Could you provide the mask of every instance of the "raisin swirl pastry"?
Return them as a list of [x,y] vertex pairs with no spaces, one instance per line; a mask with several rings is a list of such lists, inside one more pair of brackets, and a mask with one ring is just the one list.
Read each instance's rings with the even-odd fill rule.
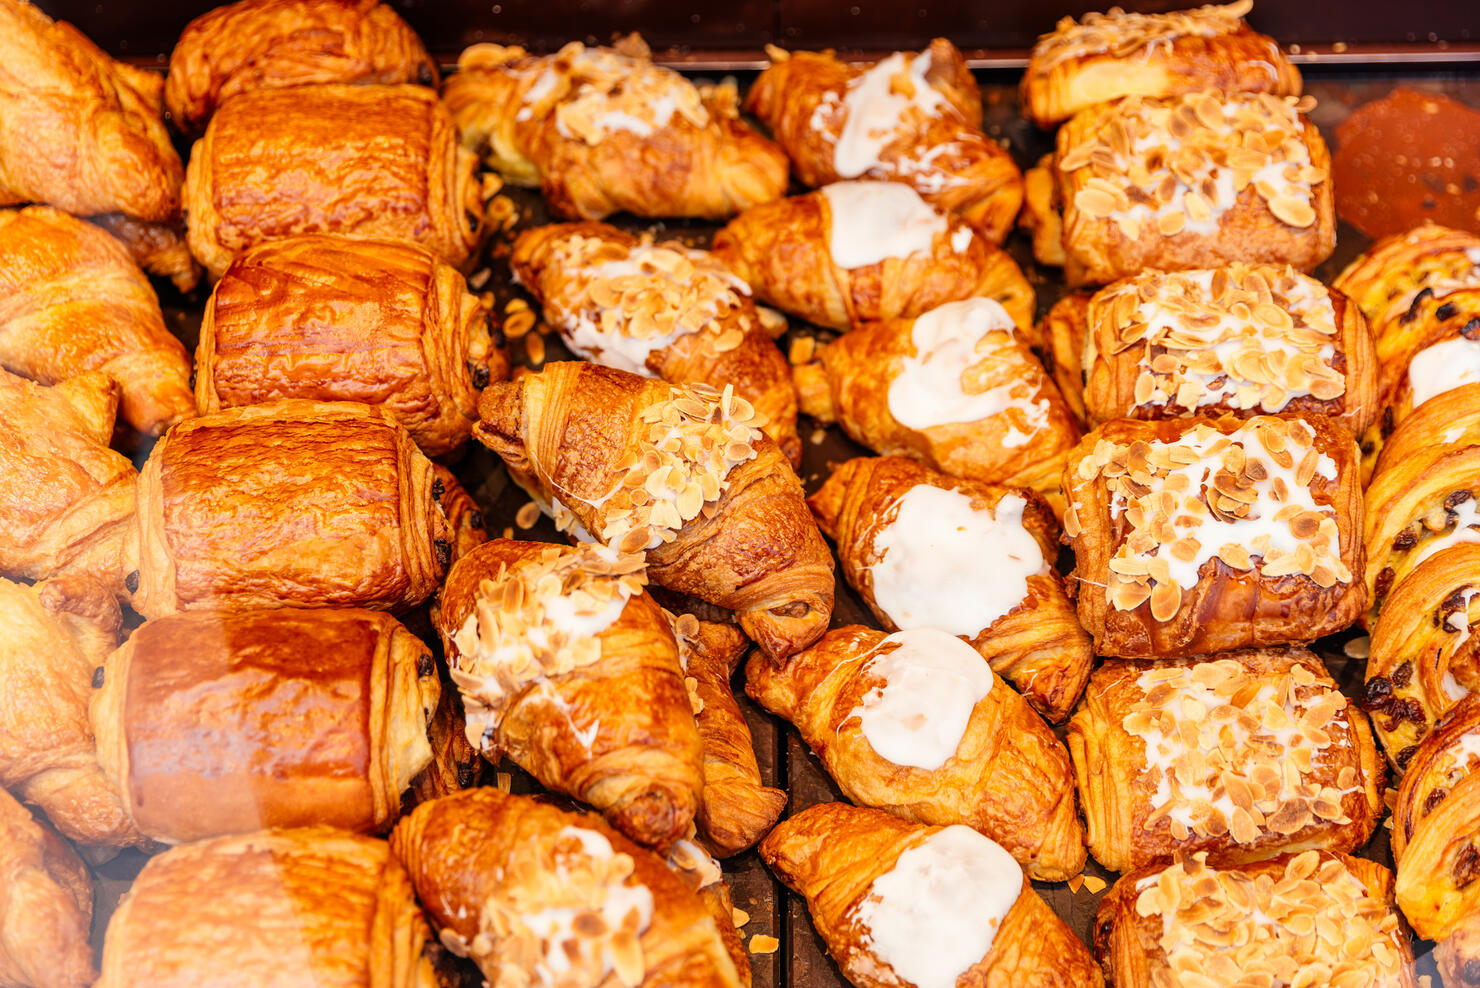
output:
[[1396,901],[1418,935],[1438,942],[1436,954],[1444,984],[1450,988],[1472,988],[1480,984],[1480,698],[1469,696],[1449,712],[1421,744],[1408,764],[1393,812],[1392,850],[1397,861]]
[[1362,582],[1361,494],[1357,479],[1357,448],[1351,434],[1328,418],[1281,415],[1249,418],[1114,420],[1089,433],[1070,457],[1063,480],[1068,507],[1063,526],[1077,559],[1078,614],[1100,654],[1128,657],[1168,657],[1242,647],[1306,642],[1347,627],[1362,611],[1366,596]]
[[1058,523],[1046,501],[1034,492],[948,477],[902,457],[856,458],[841,464],[808,502],[823,532],[835,540],[845,576],[887,631],[931,628],[955,635],[972,645],[999,675],[1014,685],[1043,717],[1055,723],[1068,715],[1087,681],[1093,659],[1091,643],[1075,617],[1074,608],[1053,565],[1058,553]]
[[1083,829],[1078,820],[1069,757],[1063,745],[1025,700],[998,678],[971,646],[946,632],[924,628],[889,634],[855,625],[833,630],[779,669],[754,658],[747,667],[747,692],[767,709],[794,723],[848,799],[908,820],[939,826],[965,824],[997,842],[1036,880],[1062,881],[1081,872],[1085,859]]
[[877,62],[845,62],[830,52],[787,52],[769,45],[770,66],[761,72],[747,92],[745,107],[763,122],[785,149],[800,180],[812,188],[859,177],[905,183],[933,205],[962,217],[990,240],[999,244],[1010,230],[1022,200],[1022,176],[1008,152],[982,132],[982,95],[962,53],[945,38],[936,38],[922,53],[895,52]]
[[650,237],[638,238],[606,224],[587,223],[546,225],[520,233],[509,261],[517,280],[531,290],[569,348],[579,357],[644,376],[655,376],[674,384],[733,384],[736,394],[750,402],[760,419],[763,431],[780,445],[794,465],[800,462],[801,443],[796,433],[796,400],[786,360],[763,327],[748,287],[711,254],[671,241],[654,243]]
[[0,984],[12,988],[88,988],[97,978],[88,941],[93,905],[93,884],[89,872],[70,846],[10,794],[0,788]]
[[734,85],[700,87],[673,70],[655,65],[645,43],[634,33],[608,49],[572,42],[553,55],[534,56],[517,46],[474,44],[458,58],[458,72],[444,84],[444,98],[460,133],[462,146],[478,154],[510,184],[541,187],[551,212],[559,218],[597,220],[621,211],[648,217],[692,216],[717,220],[785,194],[788,166],[783,150],[741,120]]
[[1031,332],[1034,292],[1013,259],[960,219],[930,207],[910,186],[892,182],[851,181],[834,183],[818,191],[747,209],[714,236],[712,251],[766,303],[822,326],[846,331],[861,322],[914,317],[950,301],[980,296],[998,301],[1025,332]]
[[1160,13],[1127,12],[1117,8],[1105,13],[1089,12],[1078,20],[1063,17],[1051,32],[1040,37],[1034,47],[1021,86],[1024,114],[1041,127],[1050,127],[1089,107],[1129,96],[1168,97],[1214,88],[1229,92],[1267,92],[1277,96],[1301,95],[1302,78],[1273,38],[1252,31],[1243,19],[1252,7],[1252,0]]
[[1083,703],[1069,723],[1067,740],[1088,825],[1090,853],[1108,869],[1125,872],[1201,852],[1214,864],[1244,863],[1282,852],[1312,849],[1346,853],[1364,845],[1382,813],[1381,786],[1384,775],[1365,716],[1343,695],[1317,656],[1304,649],[1261,649],[1173,660],[1108,660],[1093,673]]
[[1057,150],[1037,166],[1049,173],[1029,179],[1023,223],[1035,232],[1035,254],[1041,263],[1063,265],[1069,284],[1104,284],[1152,268],[1167,270],[1214,268],[1233,261],[1292,266],[1306,272],[1324,261],[1335,245],[1335,222],[1329,152],[1316,127],[1303,115],[1314,103],[1265,93],[1226,93],[1211,90],[1159,99],[1136,96],[1082,110],[1057,132]]

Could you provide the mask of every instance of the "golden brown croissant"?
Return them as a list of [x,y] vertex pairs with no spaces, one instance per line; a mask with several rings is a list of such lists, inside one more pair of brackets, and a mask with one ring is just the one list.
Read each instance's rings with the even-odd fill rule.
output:
[[573,41],[553,55],[533,56],[520,47],[479,43],[462,52],[458,72],[445,82],[444,97],[466,148],[476,152],[511,184],[541,187],[551,212],[559,218],[597,220],[621,211],[648,217],[691,216],[718,220],[786,193],[788,164],[782,149],[740,120],[734,84],[702,88],[672,70],[654,65],[645,42],[633,34],[611,48],[590,48]]
[[81,577],[61,577],[31,586],[0,580],[0,680],[5,684],[0,693],[0,784],[43,810],[54,825],[69,838],[86,845],[121,846],[143,842],[97,760],[87,712],[96,672],[117,644],[122,615],[112,593]]
[[509,262],[517,280],[531,290],[568,347],[579,357],[644,376],[655,376],[674,384],[734,385],[735,393],[751,403],[766,434],[778,443],[794,465],[800,462],[801,443],[796,433],[797,402],[787,362],[763,326],[747,287],[710,254],[673,241],[654,243],[650,237],[639,238],[603,223],[552,224],[527,230],[517,238]]
[[771,46],[766,49],[773,63],[754,80],[744,106],[762,120],[784,147],[800,180],[817,188],[844,179],[868,178],[906,183],[933,205],[961,216],[996,244],[1005,238],[1022,201],[1022,177],[1008,152],[982,132],[982,96],[962,53],[945,38],[937,38],[920,54],[896,52],[877,62],[843,62],[830,51],[789,53]]
[[[1024,223],[1037,230],[1036,255],[1041,264],[1063,263],[1069,284],[1102,284],[1152,268],[1171,270],[1218,267],[1232,261],[1293,266],[1307,272],[1329,257],[1336,239],[1329,152],[1316,127],[1303,115],[1312,102],[1262,93],[1229,94],[1208,90],[1162,99],[1133,97],[1084,109],[1057,131],[1057,152],[1046,165],[1053,181],[1030,180]],[[1061,245],[1051,245],[1049,233],[1061,222]],[[1238,155],[1228,155],[1230,143],[1238,143]]]
[[437,67],[417,36],[390,5],[371,0],[241,0],[214,9],[192,20],[183,30],[171,55],[163,96],[175,125],[187,135],[198,136],[217,107],[229,97],[249,90],[329,83],[397,84],[412,83],[435,87],[438,81]]
[[503,458],[513,478],[556,518],[557,526],[623,550],[647,553],[648,577],[655,583],[737,612],[740,625],[776,661],[810,644],[825,631],[833,606],[832,559],[806,508],[799,480],[779,448],[755,427],[753,411],[746,400],[699,385],[680,388],[597,365],[570,362],[547,364],[541,372],[490,386],[482,395],[476,437]]
[[190,155],[184,191],[190,249],[214,279],[221,277],[234,255],[262,241],[305,233],[333,233],[359,238],[410,240],[421,245],[454,266],[463,266],[480,242],[483,213],[474,155],[458,147],[454,124],[432,89],[409,85],[397,86],[326,84],[307,87],[249,90],[221,105]]
[[747,668],[747,692],[769,710],[794,723],[848,799],[922,824],[970,826],[1003,846],[1035,880],[1064,881],[1082,871],[1085,861],[1084,834],[1077,815],[1069,757],[1062,744],[1022,697],[997,678],[970,646],[945,632],[923,628],[890,634],[854,625],[834,630],[779,669],[754,658]]
[[122,416],[133,428],[147,435],[157,435],[176,422],[195,413],[189,384],[190,364],[184,346],[166,329],[154,291],[122,246],[104,231],[48,206],[0,211],[0,366],[43,383],[53,383],[89,370],[101,370],[122,387]]
[[702,749],[671,628],[658,605],[645,593],[642,557],[610,554],[596,546],[566,546],[495,539],[455,564],[439,597],[437,625],[455,682],[463,693],[469,740],[494,760],[505,753],[548,788],[572,794],[604,813],[612,824],[638,842],[665,848],[686,834],[697,810],[703,784]]
[[124,555],[132,606],[147,618],[203,607],[237,610],[276,606],[408,608],[432,595],[451,560],[453,534],[433,493],[434,469],[387,410],[359,404],[287,399],[219,412],[182,423],[157,443],[138,478],[138,512],[127,534]]
[[0,986],[7,988],[88,988],[97,977],[88,941],[93,902],[92,878],[70,846],[6,792],[0,788]]
[[254,988],[433,988],[443,982],[432,965],[439,951],[406,873],[383,841],[318,826],[226,837],[173,848],[149,860],[117,907],[108,925],[97,988],[116,988],[144,984],[165,988],[226,984]]
[[1107,869],[1124,872],[1204,851],[1213,863],[1242,863],[1278,853],[1316,848],[1345,854],[1364,845],[1383,811],[1381,792],[1384,774],[1366,718],[1339,690],[1318,657],[1304,648],[1229,651],[1210,656],[1168,660],[1108,660],[1093,673],[1083,703],[1068,725],[1067,740],[1089,829],[1089,851]]
[[819,325],[845,331],[860,322],[918,316],[946,302],[972,297],[990,298],[1002,304],[1019,327],[1031,332],[1035,293],[1012,258],[954,216],[935,210],[907,185],[893,182],[838,182],[818,191],[747,209],[714,236],[713,250],[763,301]]
[[1206,865],[1203,854],[1123,876],[1102,900],[1094,926],[1094,949],[1116,988],[1154,988],[1160,986],[1259,984],[1360,985],[1375,988],[1417,988],[1410,943],[1392,903],[1393,875],[1387,868],[1368,860],[1311,850],[1266,861],[1219,869]]
[[121,596],[124,592],[122,554],[125,533],[134,513],[136,472],[127,458],[109,448],[119,396],[118,386],[99,372],[88,372],[49,388],[0,371],[0,573],[36,580],[66,574],[90,577]]
[[1116,7],[1107,13],[1088,12],[1077,22],[1068,16],[1059,20],[1054,31],[1040,37],[1034,47],[1020,88],[1024,116],[1046,129],[1091,106],[1129,96],[1168,97],[1214,88],[1229,92],[1266,92],[1277,96],[1300,95],[1303,79],[1273,38],[1252,31],[1242,19],[1252,7],[1252,0],[1160,13],[1125,12]]
[[1019,988],[1100,988],[1105,981],[1086,948],[1031,887],[1014,859],[996,843],[965,826],[929,827],[902,820],[881,811],[823,802],[781,822],[759,847],[764,860],[785,884],[806,899],[815,926],[842,973],[859,988],[986,988],[1003,984]]
[[376,611],[275,609],[237,612],[194,611],[145,622],[106,662],[90,706],[90,722],[97,741],[97,757],[137,828],[153,839],[173,843],[265,829],[323,824],[361,833],[389,828],[399,814],[402,793],[432,758],[426,727],[441,693],[431,652],[393,617]]
[[1275,416],[1110,421],[1085,437],[1066,464],[1064,530],[1076,555],[1078,615],[1100,654],[1130,657],[1168,657],[1245,647],[1307,642],[1347,627],[1362,612],[1366,597],[1362,583],[1361,497],[1357,474],[1357,448],[1350,433],[1328,418]]
[[184,293],[192,292],[200,281],[201,269],[190,251],[183,222],[151,223],[118,212],[87,217],[89,222],[104,229],[124,246],[135,264],[149,273],[169,278],[178,290]]
[[1056,723],[1068,715],[1088,679],[1093,657],[1090,640],[1080,627],[1060,576],[1052,569],[1058,553],[1058,524],[1047,502],[1033,492],[947,477],[905,458],[857,458],[841,464],[808,502],[823,532],[835,540],[845,576],[885,628],[891,631],[932,628],[960,636],[979,652],[996,673],[1012,683],[1045,718]]
[[508,376],[508,357],[490,338],[488,309],[456,270],[417,244],[317,234],[259,243],[238,255],[216,285],[204,313],[196,355],[195,396],[202,414],[279,398],[366,402],[391,411],[429,457],[460,450],[473,429],[479,387]]
[[594,985],[688,988],[734,988],[742,983],[714,917],[686,882],[653,853],[629,841],[594,815],[569,813],[527,797],[483,787],[423,804],[400,822],[391,836],[392,851],[406,864],[417,893],[450,950],[473,959],[491,984],[545,984],[560,988]]
[[851,438],[881,454],[910,457],[946,474],[970,479],[1032,488],[1062,508],[1059,486],[1065,457],[1080,439],[1079,428],[1057,389],[1019,335],[1004,308],[989,299],[970,299],[940,306],[914,319],[867,323],[814,350],[814,360],[792,369],[801,410],[824,423],[837,421]]

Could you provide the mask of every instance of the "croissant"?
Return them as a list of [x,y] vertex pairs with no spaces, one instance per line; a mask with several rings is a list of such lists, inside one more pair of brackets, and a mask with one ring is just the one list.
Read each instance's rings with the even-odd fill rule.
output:
[[388,411],[366,405],[289,399],[224,411],[182,423],[156,444],[138,478],[138,512],[125,538],[124,565],[133,608],[149,619],[191,608],[241,610],[276,606],[408,608],[432,595],[451,560],[453,532],[432,491],[436,479],[431,465]]
[[91,370],[100,370],[122,387],[122,416],[133,428],[146,435],[158,435],[174,423],[195,413],[189,384],[190,366],[185,347],[166,329],[155,292],[120,244],[104,231],[47,206],[0,211],[0,367],[48,384]]
[[187,135],[198,136],[218,106],[229,97],[249,90],[329,83],[395,84],[412,83],[435,87],[439,79],[436,65],[414,32],[389,5],[373,0],[242,0],[213,9],[189,22],[172,51],[164,91],[164,101],[176,126]]
[[763,859],[785,884],[806,899],[815,926],[844,976],[861,988],[929,988],[952,985],[967,988],[1007,985],[1024,988],[1097,988],[1105,982],[1088,951],[1031,887],[1013,858],[992,840],[965,826],[928,827],[896,818],[882,811],[822,802],[781,822],[759,846]]
[[421,805],[399,823],[391,837],[391,847],[409,871],[417,893],[450,950],[474,960],[490,984],[607,985],[685,988],[735,988],[743,983],[714,918],[691,888],[653,853],[631,842],[593,815],[569,813],[527,797],[481,787]]
[[493,758],[505,753],[548,788],[569,793],[601,811],[615,827],[641,843],[665,848],[684,835],[696,813],[703,783],[703,753],[671,628],[657,604],[645,592],[641,556],[610,555],[594,546],[572,547],[497,539],[482,546],[453,566],[439,598],[437,624],[455,683],[463,693],[469,741]]
[[1066,463],[1064,531],[1076,557],[1078,615],[1100,654],[1128,657],[1171,657],[1236,648],[1307,642],[1345,628],[1362,613],[1367,595],[1359,578],[1364,562],[1356,445],[1350,433],[1327,417],[1273,416],[1111,421],[1088,434]]
[[998,674],[1013,684],[1043,717],[1056,723],[1068,715],[1089,676],[1093,653],[1053,565],[1058,553],[1058,524],[1047,502],[1033,492],[947,477],[905,458],[857,458],[841,464],[808,502],[823,532],[835,540],[845,576],[887,631],[934,628],[961,637],[976,649]]
[[934,206],[959,215],[995,244],[1006,238],[1022,200],[1022,178],[1008,151],[982,133],[982,95],[962,53],[945,38],[935,38],[921,54],[897,52],[873,63],[843,62],[830,51],[788,53],[773,46],[766,48],[772,64],[753,81],[744,106],[761,120],[784,147],[800,180],[817,188],[844,179],[883,179],[907,184]]
[[1058,491],[1064,459],[1081,437],[1076,421],[1052,381],[1019,335],[1004,308],[989,299],[970,299],[940,306],[914,319],[867,323],[814,350],[813,360],[792,369],[801,410],[823,423],[838,422],[852,439],[883,455],[910,457],[951,476],[1032,488],[1062,507]]
[[401,794],[432,758],[426,728],[441,691],[431,653],[393,617],[375,611],[275,609],[238,612],[196,611],[145,622],[105,663],[89,711],[99,761],[137,828],[153,839],[173,843],[265,829],[323,824],[360,832],[388,829],[399,813]]
[[1396,901],[1419,936],[1439,942],[1435,954],[1444,983],[1448,988],[1472,988],[1480,983],[1480,853],[1477,837],[1480,832],[1480,698],[1471,695],[1454,708],[1422,743],[1408,764],[1394,809],[1392,846],[1397,865]]
[[599,220],[619,211],[647,217],[691,216],[717,220],[785,194],[788,162],[782,149],[740,120],[734,84],[700,87],[672,70],[655,65],[642,38],[632,34],[612,48],[591,48],[574,41],[552,55],[532,56],[519,46],[473,45],[459,56],[457,73],[444,84],[444,97],[466,148],[476,152],[510,184],[541,187],[551,213],[558,218]]
[[117,385],[98,372],[88,372],[50,388],[0,371],[0,521],[0,572],[33,580],[68,574],[89,577],[121,595],[124,591],[122,563],[123,537],[134,513],[135,470],[127,458],[109,448],[119,393]]
[[742,628],[769,656],[777,661],[812,643],[825,629],[831,614],[834,590],[831,557],[805,506],[800,481],[777,446],[755,428],[753,411],[746,400],[698,384],[682,388],[586,363],[554,363],[515,381],[491,385],[483,394],[475,437],[503,458],[513,478],[556,518],[557,526],[627,551],[647,552],[648,578],[657,584],[735,611]]
[[0,788],[0,984],[9,988],[88,988],[97,978],[88,939],[92,916],[93,890],[90,874],[68,844],[6,792]]
[[393,413],[429,457],[458,451],[472,431],[479,387],[508,376],[508,356],[491,340],[487,307],[455,269],[415,243],[321,235],[299,236],[257,244],[239,254],[219,280],[205,308],[196,355],[195,398],[202,414],[279,398],[357,401],[381,406]]
[[304,233],[334,233],[362,239],[395,239],[416,242],[455,267],[466,263],[481,241],[483,213],[474,155],[458,147],[452,120],[432,89],[409,85],[396,86],[327,84],[307,87],[249,90],[221,105],[190,155],[184,189],[189,248],[214,279],[220,277],[236,254],[263,241]]
[[1227,868],[1211,868],[1201,853],[1166,866],[1141,870],[1123,876],[1101,901],[1094,925],[1094,950],[1117,988],[1134,988],[1193,983],[1224,985],[1243,983],[1353,985],[1417,988],[1410,943],[1391,904],[1393,873],[1373,861],[1309,849],[1303,853]]
[[1021,103],[1026,117],[1046,129],[1091,106],[1130,96],[1171,97],[1212,87],[1229,92],[1267,92],[1276,96],[1301,95],[1302,78],[1273,38],[1252,31],[1242,19],[1252,8],[1252,0],[1160,13],[1125,12],[1117,7],[1106,13],[1088,12],[1078,22],[1066,16],[1036,42],[1021,84]]
[[938,630],[921,628],[889,635],[856,625],[835,629],[780,669],[753,659],[747,669],[747,692],[767,709],[794,723],[848,799],[922,824],[970,826],[1000,844],[1035,879],[1061,882],[1082,871],[1085,861],[1084,836],[1077,814],[1069,757],[1062,744],[1022,697],[1000,681],[967,643]]
[[554,224],[527,230],[517,238],[509,262],[517,280],[531,290],[567,345],[577,356],[643,376],[655,376],[673,384],[733,384],[736,394],[752,404],[767,435],[776,441],[794,464],[800,463],[801,443],[796,433],[797,403],[786,360],[765,330],[746,286],[711,255],[675,242],[652,243],[602,223]]
[[124,846],[143,842],[97,760],[87,711],[96,671],[117,644],[122,616],[113,595],[97,584],[80,577],[61,577],[31,586],[0,580],[0,681],[6,685],[0,692],[0,785],[43,810],[63,835],[85,845]]
[[105,939],[98,988],[146,984],[163,988],[224,984],[253,988],[433,988],[453,974],[433,967],[439,952],[406,874],[385,842],[318,826],[225,837],[174,848],[149,860],[113,913]]
[[150,223],[119,212],[88,217],[88,222],[105,230],[125,247],[134,264],[152,274],[168,278],[181,293],[190,293],[198,286],[201,270],[189,248],[183,223],[179,220],[161,223]]
[[918,316],[947,302],[973,297],[988,297],[1002,304],[1017,325],[1031,331],[1034,292],[1013,259],[961,220],[933,208],[908,186],[894,182],[838,182],[818,191],[746,209],[715,235],[712,250],[762,301],[819,325],[844,331],[861,322]]

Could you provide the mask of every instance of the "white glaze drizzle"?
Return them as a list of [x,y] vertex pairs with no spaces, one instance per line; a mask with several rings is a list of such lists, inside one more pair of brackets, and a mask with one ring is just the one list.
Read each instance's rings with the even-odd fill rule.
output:
[[950,224],[946,216],[929,205],[910,186],[895,182],[835,182],[820,190],[828,202],[830,217],[828,235],[829,249],[833,262],[843,269],[855,269],[879,263],[888,258],[906,258],[915,254],[930,254],[935,236],[948,232]]
[[[849,81],[842,103],[845,119],[833,152],[834,171],[842,178],[855,178],[878,166],[881,153],[898,135],[907,112],[914,108],[927,117],[937,116],[948,102],[925,78],[933,62],[928,52],[917,55],[895,52]],[[906,79],[903,85],[896,84],[896,76]]]
[[1412,559],[1410,567],[1415,568],[1424,561],[1439,552],[1454,545],[1480,542],[1480,504],[1474,497],[1455,507],[1455,523],[1453,529],[1444,534],[1423,543]]
[[1417,353],[1409,364],[1408,377],[1412,392],[1412,407],[1416,409],[1434,397],[1468,384],[1480,382],[1480,342],[1457,337],[1426,348]]

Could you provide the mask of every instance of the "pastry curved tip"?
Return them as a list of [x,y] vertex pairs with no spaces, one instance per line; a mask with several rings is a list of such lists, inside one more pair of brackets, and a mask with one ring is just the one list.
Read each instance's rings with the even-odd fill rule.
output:
[[795,597],[789,601],[769,607],[762,607],[737,613],[741,627],[766,657],[774,663],[780,663],[813,644],[825,633],[830,622],[833,603],[832,595],[819,593]]
[[637,790],[605,811],[604,815],[614,827],[638,843],[660,850],[666,849],[685,836],[698,809],[691,793],[676,791],[660,783],[654,783]]

